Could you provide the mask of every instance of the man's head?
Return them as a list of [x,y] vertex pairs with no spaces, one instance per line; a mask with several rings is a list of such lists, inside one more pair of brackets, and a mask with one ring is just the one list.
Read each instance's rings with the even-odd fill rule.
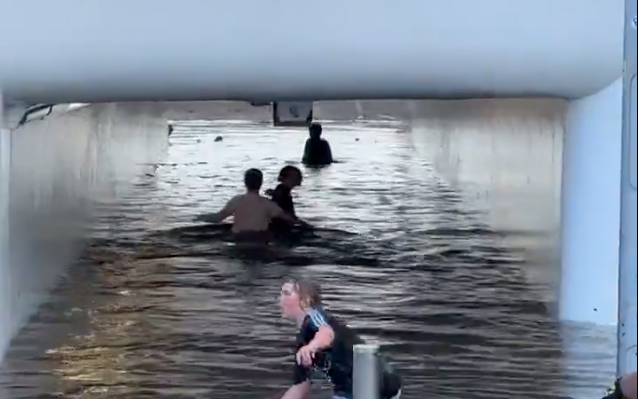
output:
[[278,177],[278,181],[286,185],[291,188],[301,185],[303,177],[300,169],[294,166],[290,165],[286,165],[281,169]]
[[280,303],[283,317],[292,318],[303,314],[310,309],[322,306],[322,297],[320,285],[316,282],[309,280],[292,278],[285,282],[281,288],[280,297]]
[[322,128],[321,124],[317,123],[312,123],[309,127],[309,134],[310,138],[314,139],[318,139],[321,137],[322,133]]
[[245,186],[248,191],[255,191],[259,192],[263,183],[263,175],[260,170],[255,168],[251,168],[245,172],[244,177],[244,182]]

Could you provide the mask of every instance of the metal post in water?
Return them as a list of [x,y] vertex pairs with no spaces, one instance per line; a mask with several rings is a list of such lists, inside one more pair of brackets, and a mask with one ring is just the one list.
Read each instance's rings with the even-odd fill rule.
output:
[[378,357],[379,345],[361,344],[354,346],[353,375],[353,395],[354,399],[380,399],[380,390],[381,384],[379,367],[380,363]]
[[621,189],[621,220],[619,265],[618,336],[617,371],[619,376],[635,371],[637,366],[637,233],[637,164],[636,89],[637,39],[636,23],[637,5],[635,0],[625,0],[625,9],[624,68],[623,75],[623,99]]

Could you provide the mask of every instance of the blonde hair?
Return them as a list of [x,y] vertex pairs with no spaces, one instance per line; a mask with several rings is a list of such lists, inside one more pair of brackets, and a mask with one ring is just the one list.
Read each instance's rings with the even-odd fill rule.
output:
[[294,288],[300,299],[300,304],[302,308],[313,308],[322,306],[322,296],[321,287],[319,283],[313,280],[296,278],[291,278],[286,281],[294,286]]

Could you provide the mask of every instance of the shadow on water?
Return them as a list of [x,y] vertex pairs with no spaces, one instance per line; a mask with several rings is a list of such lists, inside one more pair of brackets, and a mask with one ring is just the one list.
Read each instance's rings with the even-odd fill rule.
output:
[[[356,125],[325,124],[326,136],[345,162],[308,173],[298,194],[298,212],[314,224],[325,226],[291,246],[280,246],[265,263],[262,253],[247,255],[226,241],[227,233],[223,227],[185,226],[195,214],[220,207],[229,196],[237,192],[241,174],[247,165],[259,167],[273,179],[281,165],[295,160],[305,138],[294,131],[270,131],[249,122],[236,121],[201,125],[175,125],[168,162],[159,168],[156,179],[135,187],[123,205],[105,207],[102,222],[84,256],[16,340],[8,357],[7,385],[12,398],[195,398],[262,399],[280,394],[291,380],[294,327],[280,318],[276,300],[282,278],[299,273],[322,281],[328,308],[346,320],[368,340],[381,343],[406,379],[405,398],[518,398],[533,399],[556,398],[562,384],[558,331],[539,295],[524,276],[526,265],[521,251],[501,246],[501,234],[482,227],[480,219],[425,163],[414,156],[409,132],[397,132],[397,123],[358,126],[359,142],[352,139]],[[318,386],[315,398],[329,397],[327,386]],[[224,142],[213,142],[221,133]]]

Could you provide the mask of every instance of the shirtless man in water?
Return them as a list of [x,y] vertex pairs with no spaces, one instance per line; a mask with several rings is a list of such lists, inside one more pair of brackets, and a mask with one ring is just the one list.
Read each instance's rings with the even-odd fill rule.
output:
[[263,183],[263,175],[261,171],[253,168],[245,172],[244,178],[244,182],[246,189],[246,193],[235,196],[229,200],[222,210],[216,213],[200,215],[195,220],[200,222],[219,223],[231,216],[234,216],[232,231],[236,239],[242,241],[269,241],[270,238],[269,227],[271,221],[276,218],[280,219],[290,224],[295,224],[300,222],[293,216],[283,211],[279,206],[269,199],[260,195],[261,187]]

